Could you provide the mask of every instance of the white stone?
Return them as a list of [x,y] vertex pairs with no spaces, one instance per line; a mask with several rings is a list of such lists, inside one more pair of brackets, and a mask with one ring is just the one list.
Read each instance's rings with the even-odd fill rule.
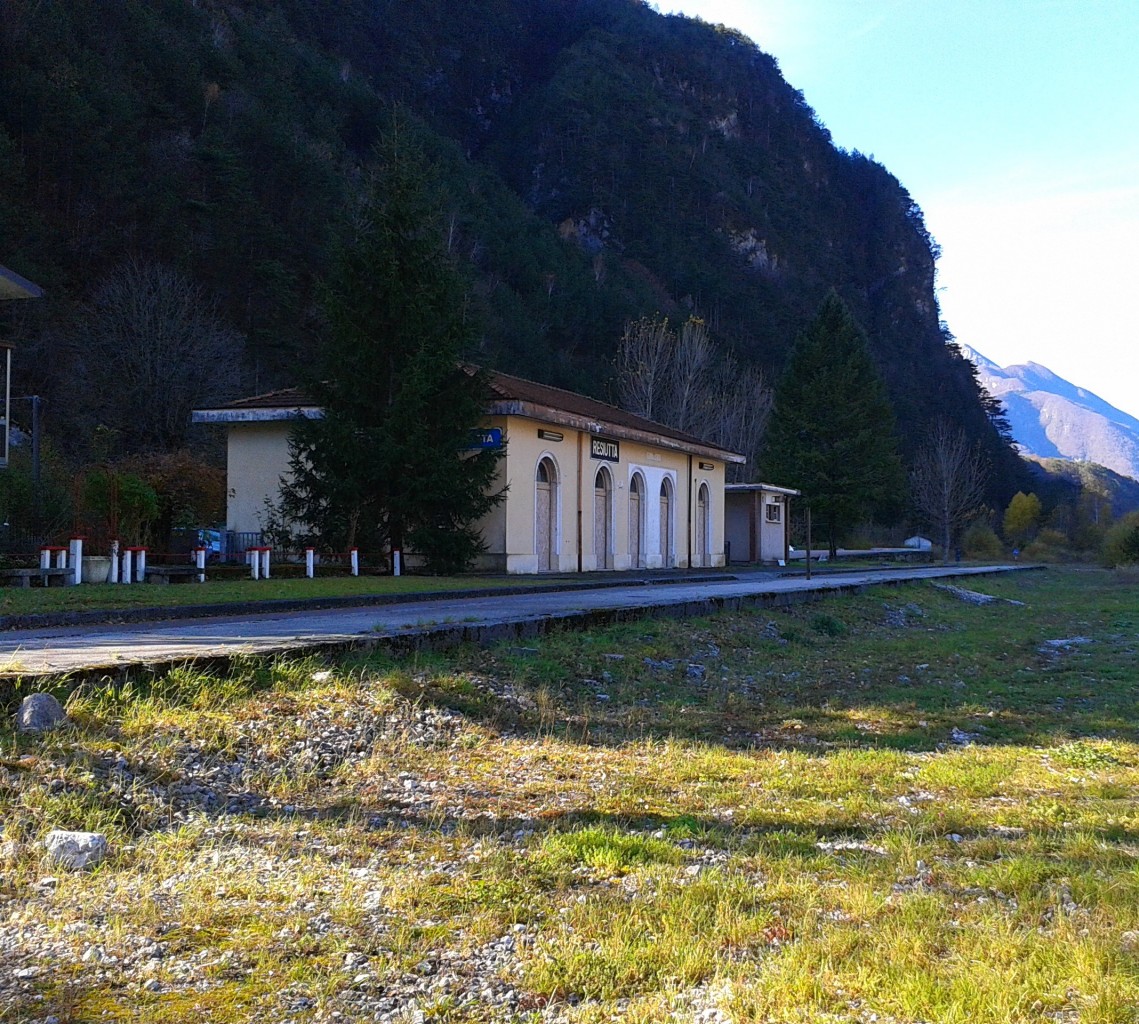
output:
[[66,715],[58,700],[49,693],[33,693],[24,698],[17,714],[17,732],[41,732],[51,730],[66,722]]
[[56,830],[49,833],[44,842],[49,860],[53,863],[71,870],[82,870],[96,866],[106,857],[108,850],[108,842],[104,834],[89,832]]

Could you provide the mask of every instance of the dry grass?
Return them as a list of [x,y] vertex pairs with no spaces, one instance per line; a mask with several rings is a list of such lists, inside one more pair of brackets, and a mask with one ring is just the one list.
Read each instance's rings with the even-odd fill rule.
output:
[[[1133,683],[1139,646],[1139,602],[1130,580],[1102,572],[1060,571],[983,582],[978,588],[1027,602],[974,607],[922,585],[792,610],[679,623],[647,622],[542,640],[537,653],[468,651],[407,661],[251,664],[224,681],[185,672],[123,690],[91,690],[69,702],[75,728],[40,740],[0,735],[0,803],[9,847],[0,880],[0,973],[41,969],[2,991],[4,1019],[192,1021],[465,1020],[1119,1022],[1139,1020],[1139,722]],[[115,855],[96,871],[46,883],[35,843],[52,827],[96,827],[111,835]],[[177,790],[201,784],[217,798]]]

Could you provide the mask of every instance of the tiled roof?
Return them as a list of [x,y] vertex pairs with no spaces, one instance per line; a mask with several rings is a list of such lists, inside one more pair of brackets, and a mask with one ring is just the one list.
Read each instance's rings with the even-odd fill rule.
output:
[[[527,416],[540,419],[552,414],[557,421],[578,425],[578,421],[589,429],[620,433],[631,432],[648,440],[668,447],[700,450],[733,461],[742,461],[741,457],[693,435],[644,418],[609,404],[572,392],[494,371],[487,371],[492,400],[488,412],[492,414]],[[245,411],[277,410],[282,413],[299,409],[316,409],[316,403],[299,388],[286,388],[237,400],[214,410],[195,412],[195,420],[199,422],[233,420],[233,416],[216,417],[216,413],[238,413]]]
[[315,408],[316,405],[301,389],[293,387],[277,390],[236,400],[221,407],[227,409],[278,409]]
[[496,371],[488,371],[491,390],[498,399],[525,403],[569,413],[587,420],[667,437],[687,445],[709,447],[710,443],[693,435],[639,416],[615,406],[569,391],[515,377]]

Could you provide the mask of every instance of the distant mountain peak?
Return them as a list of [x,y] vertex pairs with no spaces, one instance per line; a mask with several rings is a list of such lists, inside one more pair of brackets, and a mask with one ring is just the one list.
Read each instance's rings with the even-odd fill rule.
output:
[[1089,391],[1066,380],[1047,367],[1033,361],[1002,367],[968,346],[961,346],[963,354],[975,363],[981,383],[992,395],[1003,402],[1015,441],[1026,454],[1044,458],[1059,458],[1097,463],[1122,475],[1139,480],[1139,420]]

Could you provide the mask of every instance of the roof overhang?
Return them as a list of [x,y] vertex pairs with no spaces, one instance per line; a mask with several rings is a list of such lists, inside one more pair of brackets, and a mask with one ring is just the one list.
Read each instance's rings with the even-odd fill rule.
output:
[[603,420],[596,420],[547,406],[515,399],[500,399],[489,402],[486,415],[499,416],[517,416],[591,433],[603,434],[615,438],[633,441],[686,454],[700,455],[735,464],[743,464],[747,461],[745,456],[710,445],[684,441],[651,431],[616,424]]
[[[735,464],[744,464],[747,457],[711,445],[685,441],[652,431],[620,425],[604,420],[596,420],[547,406],[515,399],[497,399],[487,405],[487,416],[516,416],[582,431],[640,443],[685,454],[697,455]],[[276,422],[322,418],[323,412],[319,406],[295,407],[227,408],[194,410],[191,418],[193,423],[212,424],[235,424]]]
[[303,419],[323,419],[323,411],[317,407],[299,407],[297,408],[264,408],[234,409],[230,408],[193,410],[191,416],[191,423],[217,424],[259,423],[293,421]]
[[0,300],[36,298],[42,297],[43,289],[3,266],[0,266]]
[[764,492],[787,496],[800,496],[802,492],[797,489],[782,487],[765,483],[731,483],[724,486],[727,493],[735,493]]

